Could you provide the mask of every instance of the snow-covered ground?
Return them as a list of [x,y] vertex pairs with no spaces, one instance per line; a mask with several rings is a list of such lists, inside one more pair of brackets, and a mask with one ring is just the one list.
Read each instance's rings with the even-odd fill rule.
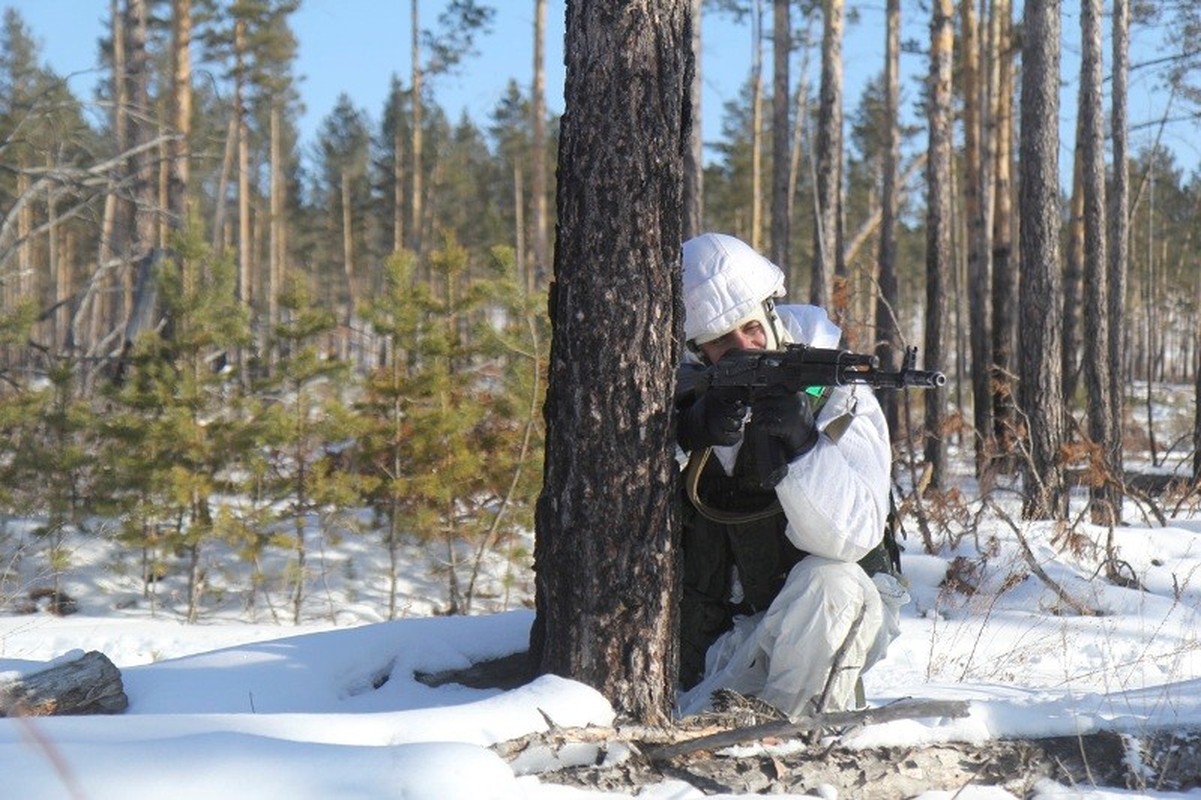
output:
[[[485,613],[468,617],[431,616],[444,599],[444,578],[431,578],[435,549],[407,548],[400,621],[383,622],[386,582],[376,577],[383,550],[365,535],[326,543],[301,626],[273,622],[287,617],[284,590],[267,586],[253,604],[230,588],[219,590],[218,567],[233,572],[232,561],[213,555],[210,603],[197,625],[181,622],[180,584],[164,580],[153,608],[101,534],[72,540],[72,570],[63,586],[80,604],[80,613],[60,618],[45,613],[0,615],[0,674],[33,671],[65,656],[98,649],[120,666],[131,706],[123,715],[0,720],[0,797],[75,800],[416,798],[563,798],[613,796],[555,785],[532,774],[519,775],[487,746],[556,725],[609,724],[614,714],[606,700],[588,687],[550,676],[508,692],[426,686],[413,679],[414,671],[439,671],[524,649],[532,614],[528,609],[528,573],[497,559],[487,566]],[[1201,512],[1195,503],[1161,528],[1130,503],[1113,539],[1124,575],[1142,585],[1123,588],[1102,578],[1107,530],[1078,522],[1069,532],[1041,522],[1019,526],[1047,580],[1035,574],[1012,526],[994,514],[984,513],[974,530],[957,527],[958,547],[923,555],[911,520],[903,563],[913,600],[904,610],[901,636],[864,682],[870,704],[911,696],[971,700],[965,719],[905,721],[870,726],[852,735],[850,744],[868,746],[1091,732],[1100,729],[1134,732],[1201,725]],[[4,585],[10,596],[38,582],[28,531],[15,522],[5,529],[5,558],[24,541],[23,581]],[[1043,784],[1037,797],[1183,796],[1151,791],[1131,793]],[[638,795],[653,800],[702,797],[700,790],[669,780]],[[956,795],[965,800],[1010,796],[995,789],[973,788]],[[943,585],[949,569],[959,578],[957,591]]]

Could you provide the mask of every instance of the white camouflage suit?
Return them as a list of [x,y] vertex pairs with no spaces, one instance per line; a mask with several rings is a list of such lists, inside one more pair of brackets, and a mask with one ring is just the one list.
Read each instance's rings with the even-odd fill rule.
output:
[[[814,449],[795,458],[775,491],[787,520],[785,537],[805,555],[788,573],[783,586],[764,613],[734,618],[733,626],[706,651],[704,679],[680,696],[679,713],[691,714],[708,708],[713,690],[724,688],[758,697],[792,717],[813,711],[817,700],[825,693],[824,711],[853,708],[856,683],[862,672],[879,660],[898,631],[899,608],[909,599],[900,581],[884,572],[870,578],[856,562],[880,544],[888,512],[891,451],[886,421],[874,394],[863,386],[833,388],[815,419],[821,435]],[[690,318],[705,315],[704,324],[730,327],[748,316],[746,307],[731,308],[730,287],[751,272],[769,276],[778,295],[784,279],[779,269],[736,238],[707,233],[685,244],[685,308]],[[778,344],[792,342],[837,349],[842,333],[817,306],[779,306]],[[742,442],[711,450],[728,475],[732,473]],[[843,667],[828,685],[832,663],[858,618],[858,629],[841,659]],[[701,363],[692,351],[685,358]],[[740,592],[735,574],[733,594]]]

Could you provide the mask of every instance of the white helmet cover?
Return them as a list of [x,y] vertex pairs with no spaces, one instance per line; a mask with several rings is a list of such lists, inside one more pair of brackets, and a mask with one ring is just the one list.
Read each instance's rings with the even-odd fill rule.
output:
[[684,336],[686,340],[698,344],[713,340],[736,328],[742,321],[763,313],[763,301],[784,295],[784,274],[778,267],[739,239],[725,234],[705,233],[683,243],[683,276],[682,285],[685,314]]

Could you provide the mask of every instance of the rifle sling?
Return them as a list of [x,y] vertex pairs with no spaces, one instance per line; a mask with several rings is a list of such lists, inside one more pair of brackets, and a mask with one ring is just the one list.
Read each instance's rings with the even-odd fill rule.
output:
[[766,508],[755,511],[745,512],[727,512],[711,507],[702,501],[699,495],[699,480],[713,448],[707,448],[691,453],[685,473],[685,487],[689,500],[700,514],[711,521],[723,524],[741,524],[771,517],[783,510],[777,497]]
[[[782,511],[782,507],[777,496],[765,509],[747,512],[728,512],[713,508],[703,502],[699,495],[699,482],[705,466],[711,454],[712,448],[708,446],[702,450],[691,453],[685,472],[685,486],[688,498],[699,513],[711,521],[723,524],[741,524],[756,521],[770,517]],[[853,414],[853,405],[851,412],[845,413],[835,420],[837,429],[833,437],[836,442],[849,425]],[[823,387],[823,393],[815,399],[813,411],[815,418],[823,408],[830,395],[830,387]]]

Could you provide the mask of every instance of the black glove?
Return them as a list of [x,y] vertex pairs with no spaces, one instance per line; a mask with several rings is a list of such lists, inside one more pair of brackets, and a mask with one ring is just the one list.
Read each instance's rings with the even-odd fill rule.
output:
[[742,437],[742,425],[745,414],[745,405],[738,397],[723,397],[720,392],[710,391],[700,396],[689,406],[679,409],[677,413],[677,440],[681,448],[687,452],[714,446],[728,446],[738,443]]
[[817,444],[819,436],[808,396],[803,393],[789,393],[761,397],[752,406],[751,424],[764,435],[779,441],[783,454],[789,462],[813,449]]

